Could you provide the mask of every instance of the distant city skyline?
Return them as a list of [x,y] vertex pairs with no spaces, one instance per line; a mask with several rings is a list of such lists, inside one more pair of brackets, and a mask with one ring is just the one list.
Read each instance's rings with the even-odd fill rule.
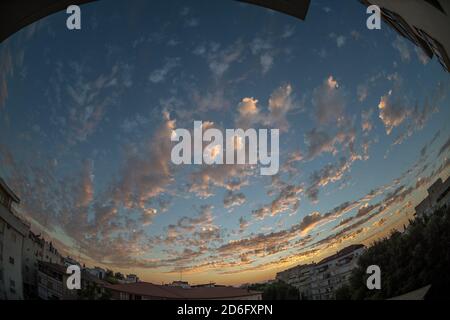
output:
[[[182,279],[194,283],[242,284],[274,279],[276,273],[293,266],[318,261],[351,244],[368,244],[395,229],[401,229],[414,215],[414,208],[427,196],[427,188],[440,177],[444,180],[450,175],[449,76],[436,59],[429,59],[421,50],[383,23],[381,31],[366,29],[366,7],[356,1],[312,1],[305,21],[277,12],[235,1],[109,1],[82,4],[82,30],[70,32],[65,26],[66,12],[58,12],[25,28],[0,44],[0,175],[22,201],[15,209],[60,250],[91,266],[99,266],[128,274],[137,274],[141,280],[160,284]],[[212,128],[280,129],[280,170],[276,176],[261,176],[259,165],[173,165],[170,159],[172,130],[192,127],[197,120]]]

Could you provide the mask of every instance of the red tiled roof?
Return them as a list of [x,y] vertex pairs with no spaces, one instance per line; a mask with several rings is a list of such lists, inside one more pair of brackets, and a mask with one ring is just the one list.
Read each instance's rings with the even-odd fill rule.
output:
[[145,282],[139,282],[135,283],[110,285],[105,288],[119,292],[123,292],[131,294],[156,298],[167,299],[223,299],[256,295],[260,294],[260,292],[239,288],[222,286],[224,287],[193,287],[187,288],[165,285],[157,285]]

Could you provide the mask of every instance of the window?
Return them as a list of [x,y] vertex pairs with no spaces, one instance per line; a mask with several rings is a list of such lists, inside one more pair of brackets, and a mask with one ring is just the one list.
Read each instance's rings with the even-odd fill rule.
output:
[[7,198],[5,193],[4,192],[0,190],[0,203],[5,205],[6,207],[7,202]]
[[14,265],[15,262],[13,257],[9,257],[9,261],[11,265],[12,263]]

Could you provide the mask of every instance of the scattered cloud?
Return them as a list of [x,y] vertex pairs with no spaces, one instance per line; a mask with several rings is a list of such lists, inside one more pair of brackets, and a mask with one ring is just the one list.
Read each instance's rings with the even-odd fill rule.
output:
[[340,89],[337,81],[332,77],[334,76],[329,76],[323,83],[323,84],[315,89],[313,93],[312,103],[315,109],[315,113],[317,121],[319,125],[325,125],[338,122],[342,119],[345,107],[345,101]]
[[399,36],[398,35],[394,41],[393,40],[392,46],[398,51],[400,55],[401,61],[405,62],[409,62],[411,59],[411,55],[408,43],[407,42],[403,37]]
[[258,219],[263,219],[269,216],[275,216],[281,213],[288,211],[292,214],[298,210],[300,203],[300,195],[303,191],[303,187],[294,185],[284,185],[281,189],[278,195],[271,203],[260,208],[252,212],[253,216]]
[[169,73],[174,69],[179,66],[180,66],[180,58],[166,58],[165,64],[160,68],[153,71],[151,73],[149,76],[149,81],[155,84],[164,82]]
[[423,65],[427,65],[430,60],[429,56],[420,48],[417,46],[415,46],[414,50],[415,50],[417,57],[419,60]]
[[368,95],[368,86],[363,84],[359,84],[357,88],[357,94],[358,100],[359,102],[363,102],[367,99]]
[[262,73],[265,74],[270,70],[273,64],[274,60],[273,56],[272,55],[268,53],[264,53],[264,54],[260,56],[260,61],[262,68]]
[[240,206],[245,203],[246,199],[245,195],[244,194],[240,192],[238,193],[234,193],[231,191],[227,191],[223,203],[225,208],[230,208],[236,206]]
[[287,118],[288,113],[296,108],[294,101],[293,90],[291,84],[285,84],[274,90],[271,95],[268,102],[267,112],[261,112],[261,108],[258,106],[259,102],[258,100],[252,97],[246,97],[242,99],[238,106],[238,115],[235,121],[237,127],[245,129],[258,124],[262,124],[273,128],[277,128],[282,132],[287,132],[289,129],[289,122]]
[[380,102],[378,106],[379,110],[379,117],[382,121],[385,126],[387,135],[389,135],[393,129],[403,123],[410,113],[409,109],[406,106],[403,97],[394,96],[392,90],[387,94],[380,98]]
[[361,116],[362,124],[361,122],[361,127],[364,133],[367,133],[371,131],[373,127],[372,123],[370,120],[372,116],[373,112],[373,109],[370,109],[362,111]]
[[342,127],[336,132],[332,135],[318,128],[314,128],[310,131],[305,134],[305,142],[307,146],[307,153],[306,160],[311,160],[317,157],[323,153],[330,153],[335,156],[338,152],[338,147],[340,146],[343,148],[347,147],[354,143],[356,138],[356,134],[355,130],[351,127]]

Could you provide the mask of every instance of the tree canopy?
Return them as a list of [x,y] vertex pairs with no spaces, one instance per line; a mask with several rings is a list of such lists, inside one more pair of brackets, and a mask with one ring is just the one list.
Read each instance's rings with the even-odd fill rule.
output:
[[[426,298],[449,298],[450,278],[450,207],[443,207],[427,217],[418,217],[411,221],[405,232],[393,231],[389,237],[377,241],[372,245],[360,256],[357,268],[353,271],[349,285],[340,289],[336,293],[336,299],[385,299],[401,295],[425,286],[431,284],[431,289]],[[369,290],[366,286],[366,281],[368,277],[366,270],[369,265],[378,265],[381,270],[381,290]]]

